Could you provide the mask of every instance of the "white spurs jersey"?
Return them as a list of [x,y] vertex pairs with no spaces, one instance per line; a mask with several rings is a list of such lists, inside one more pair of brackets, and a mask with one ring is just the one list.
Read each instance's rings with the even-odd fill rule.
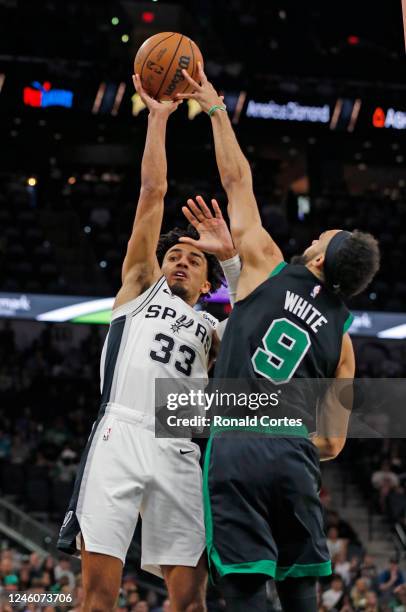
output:
[[208,358],[214,331],[218,324],[218,320],[207,312],[196,311],[183,300],[170,291],[165,277],[161,277],[154,285],[133,300],[113,310],[111,325],[103,347],[100,370],[101,380],[102,405],[113,404],[136,410],[153,416],[155,409],[155,378],[198,378],[207,379]]

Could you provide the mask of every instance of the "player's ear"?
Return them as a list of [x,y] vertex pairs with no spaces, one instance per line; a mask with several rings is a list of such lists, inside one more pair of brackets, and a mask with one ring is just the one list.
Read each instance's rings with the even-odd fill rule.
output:
[[321,269],[323,265],[325,260],[325,256],[322,252],[321,255],[320,253],[314,260],[314,264],[317,268]]
[[211,288],[211,283],[207,280],[205,281],[204,281],[200,288],[200,293],[204,295],[210,292]]

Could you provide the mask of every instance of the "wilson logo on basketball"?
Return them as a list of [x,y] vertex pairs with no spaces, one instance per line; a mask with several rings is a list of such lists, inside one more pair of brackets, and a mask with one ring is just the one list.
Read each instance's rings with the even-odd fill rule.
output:
[[180,56],[177,69],[169,85],[165,91],[164,95],[170,96],[173,92],[179,82],[184,80],[184,77],[182,73],[182,69],[188,70],[187,69],[190,63],[190,56]]

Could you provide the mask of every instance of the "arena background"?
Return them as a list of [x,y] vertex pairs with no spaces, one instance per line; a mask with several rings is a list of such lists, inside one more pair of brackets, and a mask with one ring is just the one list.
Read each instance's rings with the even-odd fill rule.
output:
[[[79,562],[56,555],[55,538],[69,498],[76,467],[99,406],[99,358],[113,298],[119,287],[121,264],[132,225],[139,188],[140,164],[146,129],[146,115],[131,83],[132,61],[141,42],[159,31],[181,31],[195,40],[204,54],[206,73],[224,95],[236,131],[252,166],[256,193],[264,223],[281,246],[286,259],[301,251],[322,229],[337,227],[370,231],[379,238],[383,267],[367,291],[348,304],[356,316],[351,331],[356,351],[358,377],[403,378],[406,370],[406,278],[404,262],[406,243],[406,107],[405,54],[400,0],[387,2],[371,11],[364,2],[229,1],[195,0],[173,3],[166,2],[51,0],[0,0],[0,429],[0,592],[44,590],[75,593],[71,609],[79,610],[82,596]],[[406,541],[406,430],[399,429],[399,439],[378,438],[349,441],[338,460],[323,465],[322,497],[336,577],[320,584],[320,611],[406,611],[404,578]],[[226,205],[215,165],[210,123],[194,104],[185,104],[169,124],[167,143],[169,189],[165,204],[164,229],[184,223],[179,208],[190,195],[214,196]],[[128,559],[119,606],[132,612],[170,611],[161,583],[138,571],[139,541],[136,535]],[[225,291],[206,306],[221,319],[230,311]],[[213,589],[209,593],[209,611],[224,609],[220,596]],[[269,610],[279,610],[273,587],[269,587]],[[3,598],[2,609],[11,610]]]

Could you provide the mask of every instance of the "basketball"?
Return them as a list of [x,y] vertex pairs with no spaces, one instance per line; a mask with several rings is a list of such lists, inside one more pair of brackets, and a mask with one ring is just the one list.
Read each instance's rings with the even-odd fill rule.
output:
[[145,91],[151,96],[159,100],[167,100],[174,99],[177,93],[184,93],[192,89],[182,73],[182,69],[186,70],[193,79],[198,80],[198,60],[203,64],[203,57],[197,45],[188,37],[178,33],[168,32],[163,32],[148,38],[142,45],[138,51],[134,61],[134,73],[139,74]]

